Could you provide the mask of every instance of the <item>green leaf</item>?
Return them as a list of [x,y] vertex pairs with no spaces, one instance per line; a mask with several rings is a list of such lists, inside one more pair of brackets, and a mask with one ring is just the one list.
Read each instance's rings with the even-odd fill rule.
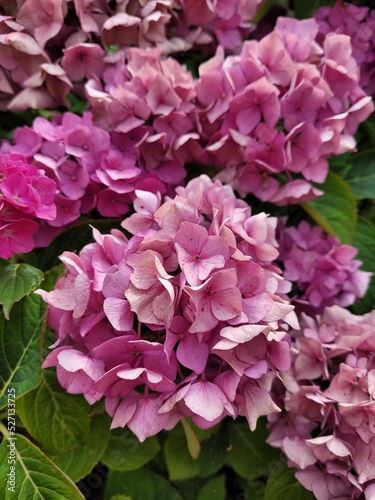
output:
[[[374,251],[375,233],[375,226],[367,219],[360,217],[358,220],[356,231],[353,241],[353,245],[359,250],[356,259],[361,260],[363,263],[360,269],[363,270],[375,273],[375,255]],[[355,314],[363,314],[372,310],[375,302],[375,274],[373,274],[366,294],[359,302],[352,307]]]
[[238,481],[244,494],[244,498],[254,500],[264,500],[264,493],[267,477],[252,478],[248,481],[238,476]]
[[42,328],[43,318],[46,306],[40,296],[33,294],[26,297],[14,305],[10,316],[10,320],[6,320],[1,312],[0,317],[0,409],[4,407],[7,403],[7,393],[8,389],[14,390],[16,398],[20,397],[37,386],[40,382],[41,378],[41,367],[42,361],[40,349],[40,333]]
[[348,184],[336,174],[330,172],[324,184],[318,186],[324,191],[324,195],[310,202],[302,202],[300,205],[326,232],[335,236],[340,239],[341,243],[351,243],[354,235],[356,225],[357,213],[355,200]]
[[[10,441],[3,439],[0,448],[0,477],[5,478],[0,483],[0,498],[7,500],[12,500],[16,498],[28,500],[81,500],[84,498],[72,481],[66,476],[34,445],[22,435],[16,435],[14,440],[16,451],[15,458],[15,463],[9,463],[13,458],[13,452],[11,455]],[[14,492],[9,489],[13,484],[5,481],[9,474],[14,472],[15,476],[15,481]],[[16,467],[12,471],[10,467]]]
[[193,459],[188,449],[185,433],[182,427],[179,425],[167,433],[167,437],[164,443],[164,454],[170,480],[181,480],[193,477],[198,475],[200,469],[197,460]]
[[110,500],[115,494],[122,494],[130,496],[132,500],[158,500],[162,499],[175,500],[183,500],[181,496],[177,491],[165,478],[146,468],[143,468],[138,470],[126,472],[110,471],[106,483],[104,500]]
[[196,500],[198,495],[199,491],[204,484],[204,479],[199,478],[197,477],[192,478],[180,481],[174,481],[173,484],[183,498],[185,500]]
[[259,419],[256,430],[251,432],[246,421],[229,422],[229,440],[231,448],[229,456],[229,462],[237,474],[251,482],[256,481],[261,477],[268,477],[273,466],[280,461],[280,456],[284,456],[279,451],[272,448],[266,443],[268,432],[265,426],[265,419]]
[[295,470],[284,467],[275,466],[271,473],[267,483],[264,496],[264,500],[312,500],[315,498],[313,494],[305,489],[296,479],[294,475]]
[[228,458],[228,449],[229,445],[226,430],[226,426],[222,426],[219,432],[215,433],[210,439],[201,443],[201,452],[197,460],[199,467],[199,477],[206,477],[213,474],[223,467]]
[[111,431],[108,445],[101,459],[101,461],[113,470],[128,471],[139,469],[153,458],[157,454],[160,449],[160,445],[156,436],[149,437],[141,444],[136,436],[127,428]]
[[213,474],[221,468],[226,462],[228,455],[228,442],[226,434],[225,427],[220,428],[220,431],[213,434],[211,438],[201,443],[201,451],[197,459],[192,458],[189,452],[185,434],[181,426],[179,425],[166,434],[166,438],[163,449],[168,471],[169,477],[173,481],[186,479],[197,476],[206,477]]
[[226,496],[225,476],[221,475],[221,476],[215,478],[210,481],[204,485],[198,493],[197,500],[225,500]]
[[87,442],[89,435],[90,420],[88,416],[89,406],[82,396],[68,394],[60,385],[53,370],[44,370],[41,384],[37,388],[23,396],[17,403],[17,411],[27,430],[40,444],[44,449],[56,454],[68,452]]
[[100,460],[108,444],[110,434],[109,430],[110,424],[110,419],[108,415],[99,415],[91,420],[89,437],[87,443],[67,453],[58,455],[53,455],[47,454],[55,464],[75,482],[77,482],[91,472],[95,466]]
[[293,5],[294,14],[298,19],[302,19],[312,17],[314,13],[319,7],[324,6],[333,6],[336,0],[312,0],[308,2],[304,0],[294,0]]
[[111,497],[111,500],[132,500],[131,497],[125,495],[119,494],[120,495],[115,495]]
[[42,271],[27,264],[12,264],[8,263],[7,265],[0,265],[0,304],[3,305],[5,318],[9,320],[9,315],[12,305],[36,289],[42,281],[44,276]]
[[357,200],[368,199],[375,199],[375,150],[369,150],[368,151],[364,151],[352,155],[352,159],[347,170],[345,172],[343,177],[349,185],[354,195]]

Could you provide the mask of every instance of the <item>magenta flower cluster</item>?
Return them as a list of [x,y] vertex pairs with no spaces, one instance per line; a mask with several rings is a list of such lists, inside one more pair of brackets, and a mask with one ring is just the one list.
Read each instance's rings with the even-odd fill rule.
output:
[[246,416],[251,429],[255,428],[258,417],[279,410],[268,393],[276,372],[290,368],[288,324],[298,327],[292,307],[284,296],[290,287],[273,261],[278,256],[275,234],[276,220],[263,213],[252,215],[248,205],[235,197],[230,187],[203,175],[193,180],[173,198],[161,203],[160,195],[138,190],[134,205],[136,213],[123,221],[124,228],[134,234],[129,240],[118,229],[105,236],[94,230],[95,242],[84,247],[78,256],[65,251],[60,258],[67,266],[67,273],[52,292],[38,291],[49,305],[49,323],[59,336],[43,366],[56,366],[59,382],[69,393],[82,393],[90,404],[104,397],[107,412],[112,416],[112,428],[128,426],[141,441],[163,429],[171,429],[180,419],[190,416],[197,425],[203,428],[211,427],[225,417]]
[[[13,170],[18,168],[18,157],[21,153],[34,166],[29,166],[30,173],[42,169],[50,179],[45,180],[58,188],[49,189],[49,196],[54,203],[55,211],[46,218],[42,212],[33,214],[46,221],[40,221],[40,226],[36,236],[36,246],[45,247],[60,231],[78,220],[81,214],[88,214],[96,208],[102,217],[121,217],[129,211],[135,196],[135,190],[140,189],[163,194],[173,192],[173,188],[182,182],[185,175],[185,170],[181,163],[157,162],[151,146],[149,151],[144,145],[148,137],[146,130],[137,130],[137,133],[108,132],[101,126],[93,122],[91,114],[87,112],[81,117],[68,112],[61,115],[55,115],[52,121],[39,117],[35,119],[32,127],[22,127],[15,130],[12,143],[4,140],[0,149],[0,157],[7,158],[8,163],[14,159]],[[25,211],[32,210],[33,204],[29,205]]]
[[57,190],[55,182],[46,176],[43,171],[28,163],[25,157],[19,154],[2,154],[0,158],[0,257],[6,259],[17,253],[27,253],[35,247],[34,236],[38,229],[41,221],[53,221],[56,216],[55,194]]
[[352,54],[357,63],[360,70],[360,83],[363,89],[370,95],[375,95],[375,11],[371,10],[367,7],[361,7],[339,0],[332,8],[328,7],[321,7],[315,12],[314,17],[317,21],[319,26],[318,40],[322,40],[331,32],[347,35],[350,37],[353,51]]
[[268,441],[272,446],[282,449],[288,459],[289,466],[297,468],[296,477],[305,487],[314,493],[316,500],[330,500],[334,498],[360,498],[373,499],[375,493],[375,311],[361,316],[356,316],[337,305],[325,309],[322,315],[315,317],[303,316],[300,330],[292,332],[292,369],[282,376],[284,387],[275,387],[275,394],[284,399],[283,413],[273,414],[269,419],[271,432]]
[[325,307],[337,304],[343,307],[353,306],[354,302],[365,295],[370,279],[371,273],[360,270],[362,262],[354,259],[358,252],[356,248],[350,245],[340,243],[338,239],[325,233],[320,226],[311,227],[308,222],[302,221],[297,227],[291,226],[286,228],[284,220],[280,219],[278,223],[279,263],[283,270],[283,276],[295,285],[292,300],[298,311],[306,309],[311,312],[321,313]]
[[196,87],[201,136],[205,142],[206,162],[224,170],[219,178],[230,183],[242,196],[250,192],[262,200],[279,205],[290,204],[315,198],[321,192],[311,185],[311,181],[321,183],[325,180],[328,168],[327,157],[355,149],[354,134],[359,124],[369,116],[374,108],[371,97],[367,96],[359,84],[359,71],[352,53],[350,37],[342,34],[328,33],[321,45],[317,41],[319,25],[314,19],[300,21],[290,18],[278,18],[275,29],[259,41],[245,41],[240,54],[226,57],[220,46],[215,57],[200,66],[200,76]]
[[79,90],[77,83],[92,75],[100,76],[104,66],[105,47],[114,45],[118,48],[134,46],[143,48],[158,47],[165,53],[178,52],[197,49],[212,53],[219,43],[228,50],[237,49],[253,28],[250,22],[264,0],[235,0],[230,2],[205,0],[154,0],[146,2],[139,0],[111,2],[107,0],[25,0],[21,2],[10,0],[0,5],[0,90],[2,94],[1,107],[16,110],[32,107],[36,109],[53,108],[59,105],[67,105],[66,96],[71,89]]

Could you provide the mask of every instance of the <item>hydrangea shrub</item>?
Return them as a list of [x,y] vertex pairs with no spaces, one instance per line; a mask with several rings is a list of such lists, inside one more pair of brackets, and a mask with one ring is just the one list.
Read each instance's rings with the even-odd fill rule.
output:
[[375,496],[375,371],[374,360],[375,241],[374,2],[323,0],[310,5],[300,0],[4,0],[0,6],[0,318],[0,456],[0,498],[117,500],[127,498],[284,500],[288,498],[372,500]]

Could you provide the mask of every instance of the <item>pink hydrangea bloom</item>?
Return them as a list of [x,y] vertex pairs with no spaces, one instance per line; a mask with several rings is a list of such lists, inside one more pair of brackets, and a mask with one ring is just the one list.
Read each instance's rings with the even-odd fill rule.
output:
[[44,171],[28,163],[26,157],[19,154],[0,154],[0,192],[1,196],[0,207],[0,257],[8,258],[17,253],[27,253],[35,247],[34,237],[39,227],[38,221],[53,221],[56,216],[57,208],[55,202],[55,196],[57,192],[56,183],[45,175]]
[[323,309],[323,314],[312,317],[303,314],[300,329],[291,332],[292,340],[292,365],[290,370],[282,375],[284,386],[278,381],[273,388],[277,403],[284,406],[282,413],[275,413],[269,417],[270,434],[267,441],[274,447],[281,448],[287,457],[289,466],[297,468],[296,478],[320,500],[328,500],[332,498],[371,498],[370,492],[375,479],[374,461],[375,443],[374,361],[375,345],[375,310],[360,317],[337,305]]
[[323,40],[331,33],[337,33],[350,36],[353,50],[352,54],[357,63],[360,70],[360,79],[361,85],[369,95],[375,94],[375,71],[374,67],[375,59],[375,12],[367,7],[359,7],[350,3],[346,3],[342,0],[338,0],[333,7],[321,7],[314,13],[314,17],[318,23],[319,29],[318,39]]
[[[2,2],[0,9],[0,85],[2,109],[23,110],[27,108],[54,108],[59,105],[69,106],[66,96],[71,89],[82,98],[82,83],[89,78],[102,78],[108,59],[104,49],[110,46],[122,49],[131,47],[158,48],[165,54],[178,53],[192,49],[211,54],[220,43],[228,52],[238,50],[242,42],[254,28],[251,22],[264,0],[257,0],[222,2],[199,2],[188,0],[154,0],[146,2],[140,0],[111,2],[107,0],[25,0],[18,2]],[[101,40],[100,44],[92,41]]]
[[277,205],[291,204],[313,199],[322,193],[311,182],[323,183],[328,171],[327,158],[332,155],[355,150],[354,134],[360,122],[368,117],[374,109],[371,99],[361,87],[359,69],[353,54],[350,37],[341,33],[331,32],[323,39],[318,37],[318,23],[313,19],[299,21],[295,19],[279,17],[274,30],[259,41],[253,40],[244,42],[240,54],[225,57],[222,48],[218,48],[215,56],[199,66],[199,78],[195,86],[200,124],[201,145],[205,145],[205,154],[199,161],[215,165],[221,170],[218,178],[231,184],[243,196],[250,192],[263,201],[269,201]]
[[[270,384],[277,370],[289,368],[288,325],[298,326],[293,310],[283,292],[284,284],[278,268],[273,262],[276,256],[275,222],[265,214],[251,215],[250,207],[236,198],[231,188],[204,175],[193,180],[184,188],[177,188],[178,194],[162,203],[160,196],[137,190],[134,205],[136,213],[124,220],[123,227],[134,234],[129,240],[118,229],[105,236],[94,230],[95,242],[84,247],[78,256],[67,251],[60,257],[67,267],[67,273],[51,292],[38,291],[49,305],[49,323],[57,332],[58,338],[43,366],[58,366],[57,377],[68,392],[82,393],[90,403],[104,396],[108,413],[113,417],[112,428],[128,425],[141,441],[163,429],[170,429],[182,418],[189,416],[202,428],[210,427],[226,416],[246,415],[251,429],[255,428],[258,417],[276,411],[278,407],[269,395]],[[145,421],[154,423],[146,426]]]
[[365,295],[371,277],[371,273],[360,270],[362,262],[354,259],[358,251],[354,246],[341,244],[337,238],[327,234],[318,226],[312,228],[307,221],[303,221],[296,227],[285,227],[284,221],[280,220],[278,229],[280,249],[279,262],[282,263],[284,277],[296,285],[294,301],[300,310],[306,307],[320,313],[324,307],[336,304],[346,308]]
[[[23,154],[29,165],[30,171],[41,169],[47,174],[43,178],[37,177],[30,183],[36,191],[43,194],[43,204],[36,200],[34,196],[29,194],[29,182],[21,172],[15,172],[3,181],[3,195],[5,199],[26,212],[46,221],[40,227],[36,236],[38,245],[47,246],[58,231],[76,222],[82,214],[87,214],[97,209],[101,216],[118,218],[128,213],[135,198],[135,191],[142,190],[147,197],[174,192],[174,187],[182,182],[186,174],[183,162],[178,160],[171,161],[164,157],[166,147],[165,138],[168,134],[148,135],[143,126],[127,133],[114,131],[110,133],[98,123],[94,123],[91,113],[87,112],[80,116],[68,112],[61,115],[55,115],[52,121],[39,117],[35,119],[32,127],[23,126],[15,130],[12,142],[4,140],[1,145],[0,152],[5,155]],[[171,140],[176,140],[175,136],[169,131]],[[51,183],[55,183],[59,191],[53,188]],[[177,151],[184,149],[183,144]]]

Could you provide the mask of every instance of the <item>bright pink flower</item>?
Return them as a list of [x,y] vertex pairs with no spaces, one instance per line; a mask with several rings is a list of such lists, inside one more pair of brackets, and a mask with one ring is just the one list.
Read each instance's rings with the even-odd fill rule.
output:
[[183,399],[187,407],[195,414],[210,422],[214,421],[224,414],[235,414],[233,406],[228,400],[224,393],[217,385],[206,380],[197,380],[190,385]]
[[228,121],[224,121],[223,126],[223,131],[226,131],[234,122],[240,133],[246,134],[250,133],[262,120],[272,128],[276,125],[280,115],[280,106],[277,97],[279,93],[276,87],[269,83],[266,78],[262,78],[257,81],[249,85],[245,88],[244,92],[233,98],[229,107],[228,116]]
[[103,60],[105,53],[104,49],[100,45],[89,43],[82,43],[77,45],[71,46],[65,49],[61,64],[65,71],[69,79],[73,82],[79,82],[94,75],[100,76],[104,70],[105,64]]
[[183,222],[174,239],[180,265],[187,279],[188,283],[192,286],[197,286],[208,277],[213,269],[224,267],[226,262],[229,257],[229,248],[226,239],[220,236],[209,236],[205,228],[189,222]]
[[144,397],[134,392],[132,399],[123,401],[116,410],[113,416],[112,428],[128,426],[137,437],[141,443],[148,437],[157,434],[163,429],[169,429],[174,427],[179,420],[178,414],[164,413],[159,413],[159,405],[157,395],[151,395]]
[[104,363],[88,356],[78,350],[66,346],[58,348],[49,354],[43,364],[44,368],[56,366],[60,383],[69,393],[74,394],[84,393],[87,400],[90,404],[96,402],[97,394],[93,387],[94,382],[102,376],[104,372]]
[[172,276],[167,274],[162,264],[162,259],[155,253],[150,250],[148,250],[138,255],[130,256],[127,262],[133,269],[130,279],[131,284],[125,295],[130,302],[132,311],[135,312],[140,320],[145,323],[158,325],[163,324],[170,324],[174,313],[175,290],[171,281]]
[[61,191],[69,198],[73,200],[77,200],[81,198],[85,193],[89,182],[89,177],[88,173],[84,170],[80,168],[78,164],[68,159],[59,165],[58,170],[58,175],[60,183]]
[[27,181],[24,175],[20,172],[9,175],[2,183],[1,188],[3,196],[16,207],[24,211],[25,213],[34,214],[37,207],[37,201],[34,196],[30,185]]
[[191,323],[182,316],[175,316],[172,321],[170,327],[167,331],[164,350],[169,358],[177,342],[179,342],[176,352],[176,359],[184,366],[199,374],[203,372],[206,366],[209,353],[209,346],[204,342],[200,342],[195,335],[188,332]]
[[221,321],[232,319],[242,312],[242,305],[241,294],[236,286],[237,282],[237,276],[234,269],[229,269],[215,272],[203,283],[197,286],[186,287],[185,290],[192,302],[193,308],[193,323],[189,330],[191,332],[204,332],[212,329]]
[[0,227],[0,256],[5,259],[10,258],[13,254],[20,253],[28,253],[35,247],[34,236],[39,227],[37,223],[29,219],[24,219],[15,222],[11,222]]

